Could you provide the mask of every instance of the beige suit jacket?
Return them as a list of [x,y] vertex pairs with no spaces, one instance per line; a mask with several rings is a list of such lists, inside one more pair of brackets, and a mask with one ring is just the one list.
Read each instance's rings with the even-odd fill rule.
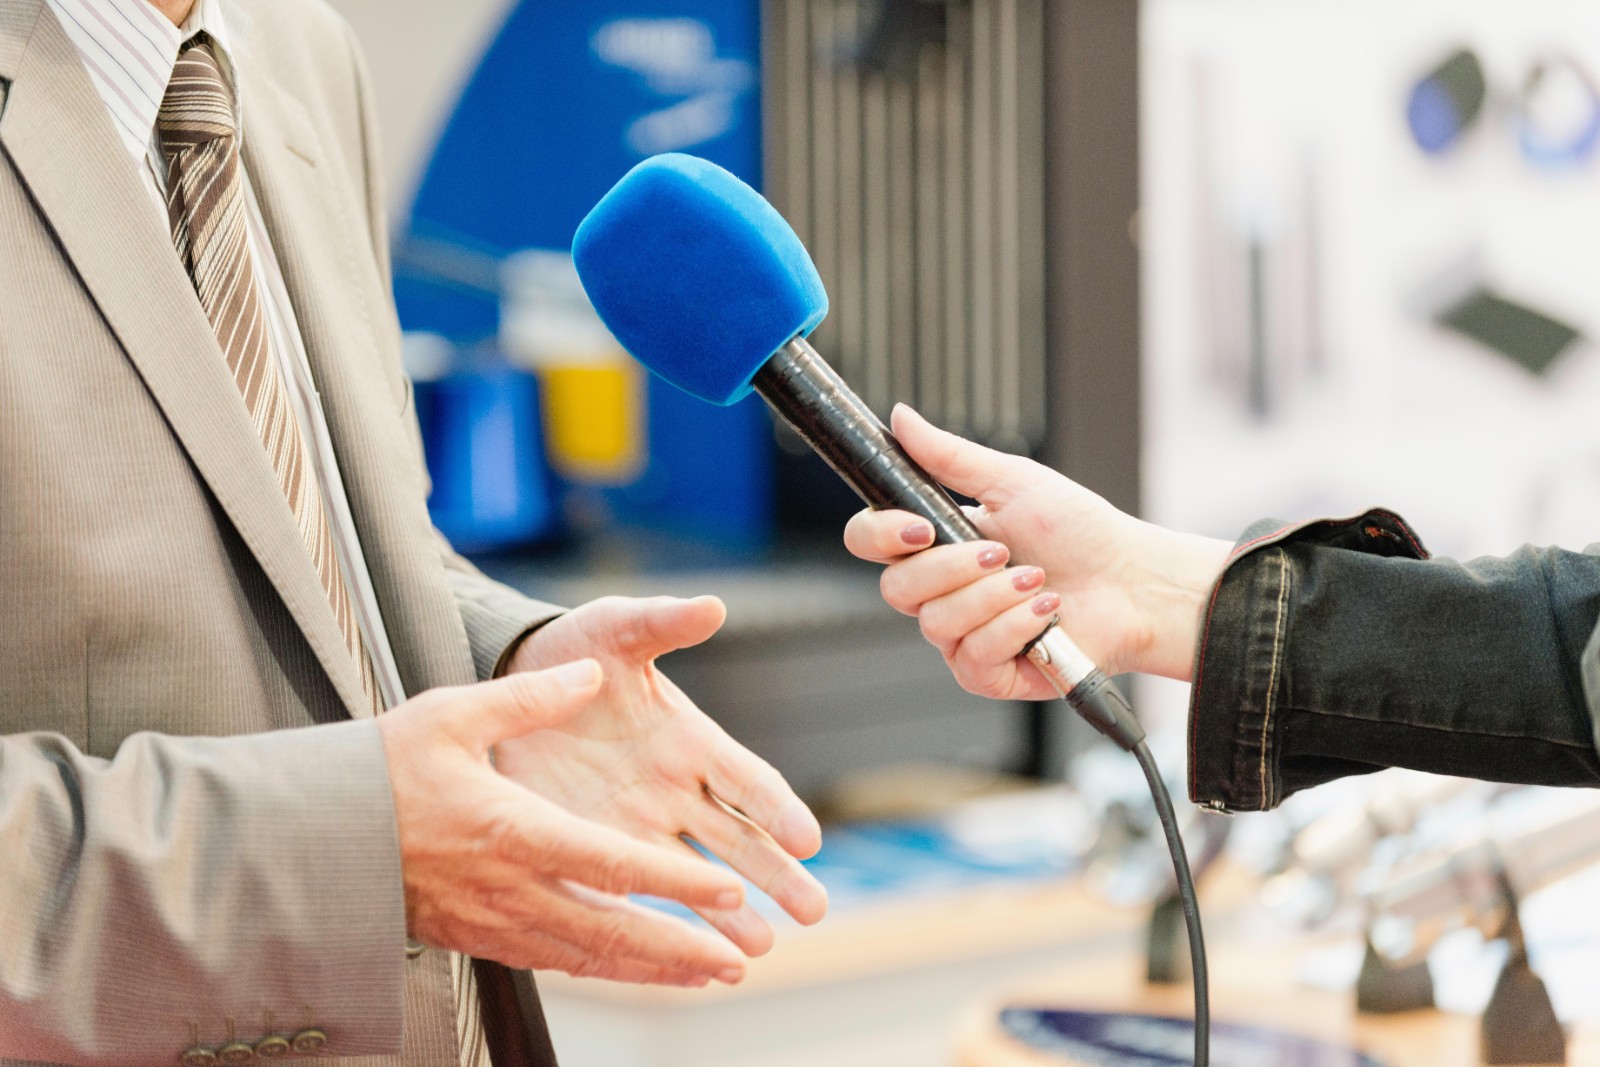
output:
[[[363,1063],[456,1067],[449,980],[437,951],[408,962],[393,805],[375,722],[364,716],[360,681],[190,282],[70,42],[41,0],[0,0],[0,621],[0,1063],[176,1064],[186,1047],[316,1027],[329,1036],[325,1053]],[[491,583],[443,546],[425,512],[426,478],[398,350],[367,82],[348,27],[317,0],[229,0],[244,107],[246,160],[296,310],[400,671],[409,692],[486,677],[509,642],[556,611]]]

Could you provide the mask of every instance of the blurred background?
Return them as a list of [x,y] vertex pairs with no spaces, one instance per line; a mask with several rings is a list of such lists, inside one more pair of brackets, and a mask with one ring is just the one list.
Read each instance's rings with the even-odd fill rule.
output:
[[[666,666],[707,711],[780,769],[837,826],[816,866],[834,892],[835,916],[819,931],[789,929],[741,989],[695,995],[546,980],[556,1045],[574,1065],[1007,1064],[995,1004],[1054,967],[1061,996],[1097,999],[1082,976],[1138,971],[1167,877],[1137,773],[1052,707],[985,703],[960,692],[915,628],[878,601],[874,569],[849,560],[838,540],[855,498],[754,400],[716,410],[647,378],[615,344],[586,301],[567,254],[577,221],[629,166],[654,152],[687,151],[716,161],[762,189],[805,239],[827,282],[834,310],[813,341],[880,413],[904,399],[954,431],[1043,460],[1153,521],[1232,539],[1251,521],[1396,508],[1439,555],[1502,553],[1528,541],[1582,548],[1600,532],[1600,368],[1595,287],[1600,258],[1600,8],[1583,0],[904,0],[334,0],[365,46],[380,116],[398,303],[441,530],[490,572],[543,598],[572,603],[603,594],[718,593],[731,608],[726,632]],[[1474,793],[1423,840],[1415,818],[1392,819],[1338,871],[1285,890],[1300,835],[1332,813],[1390,809],[1410,787],[1388,776],[1314,792],[1273,817],[1196,821],[1191,849],[1220,856],[1213,882],[1283,966],[1276,977],[1348,1004],[1364,942],[1355,879],[1383,838],[1431,848],[1507,800]],[[1483,1008],[1504,953],[1478,939],[1442,941],[1440,1002],[1465,1017]],[[1185,686],[1129,679],[1181,794]],[[1584,1012],[1555,961],[1544,968],[1563,1018]]]

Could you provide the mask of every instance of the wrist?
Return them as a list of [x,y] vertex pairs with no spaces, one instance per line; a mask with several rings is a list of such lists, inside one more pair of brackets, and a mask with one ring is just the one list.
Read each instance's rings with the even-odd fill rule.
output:
[[1207,603],[1234,547],[1229,541],[1171,530],[1141,521],[1132,538],[1141,572],[1133,576],[1128,586],[1146,623],[1146,637],[1128,669],[1189,682]]

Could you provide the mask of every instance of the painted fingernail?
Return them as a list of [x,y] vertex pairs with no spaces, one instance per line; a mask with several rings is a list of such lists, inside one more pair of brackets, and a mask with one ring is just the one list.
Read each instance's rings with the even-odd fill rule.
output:
[[1043,569],[1035,567],[1024,567],[1017,571],[1012,580],[1012,584],[1017,591],[1025,592],[1038,588],[1043,584],[1045,576]]
[[729,967],[724,969],[717,974],[717,980],[729,985],[736,984],[742,980],[744,976],[744,972],[742,968],[736,967]]
[[1061,604],[1060,596],[1053,592],[1036,597],[1032,604],[1032,610],[1034,614],[1042,616],[1054,614]]
[[1009,558],[1009,551],[1004,545],[995,545],[984,548],[979,554],[977,558],[979,565],[986,569],[994,569],[1006,563]]
[[931,526],[924,522],[916,522],[903,527],[900,533],[901,540],[908,545],[919,547],[930,545],[934,539],[934,532]]
[[719,895],[716,900],[715,907],[719,910],[733,910],[742,906],[744,899],[743,892],[736,890],[728,890]]

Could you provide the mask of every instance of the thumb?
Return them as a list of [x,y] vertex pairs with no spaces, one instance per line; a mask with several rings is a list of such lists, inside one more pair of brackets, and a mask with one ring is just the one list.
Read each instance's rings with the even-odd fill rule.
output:
[[465,689],[470,698],[460,712],[459,724],[466,732],[469,744],[486,752],[497,744],[563,723],[592,700],[599,690],[602,679],[601,667],[594,659],[583,659],[540,671],[518,672]]
[[1015,497],[1032,463],[1026,458],[993,450],[936,427],[907,405],[897,404],[891,414],[891,429],[909,455],[939,481],[955,491],[978,500],[994,510]]
[[707,640],[719,630],[726,618],[726,608],[721,600],[713,596],[701,596],[690,599],[662,597],[624,601],[614,622],[611,635],[615,647],[621,655],[640,660],[650,660],[673,651],[691,647]]

